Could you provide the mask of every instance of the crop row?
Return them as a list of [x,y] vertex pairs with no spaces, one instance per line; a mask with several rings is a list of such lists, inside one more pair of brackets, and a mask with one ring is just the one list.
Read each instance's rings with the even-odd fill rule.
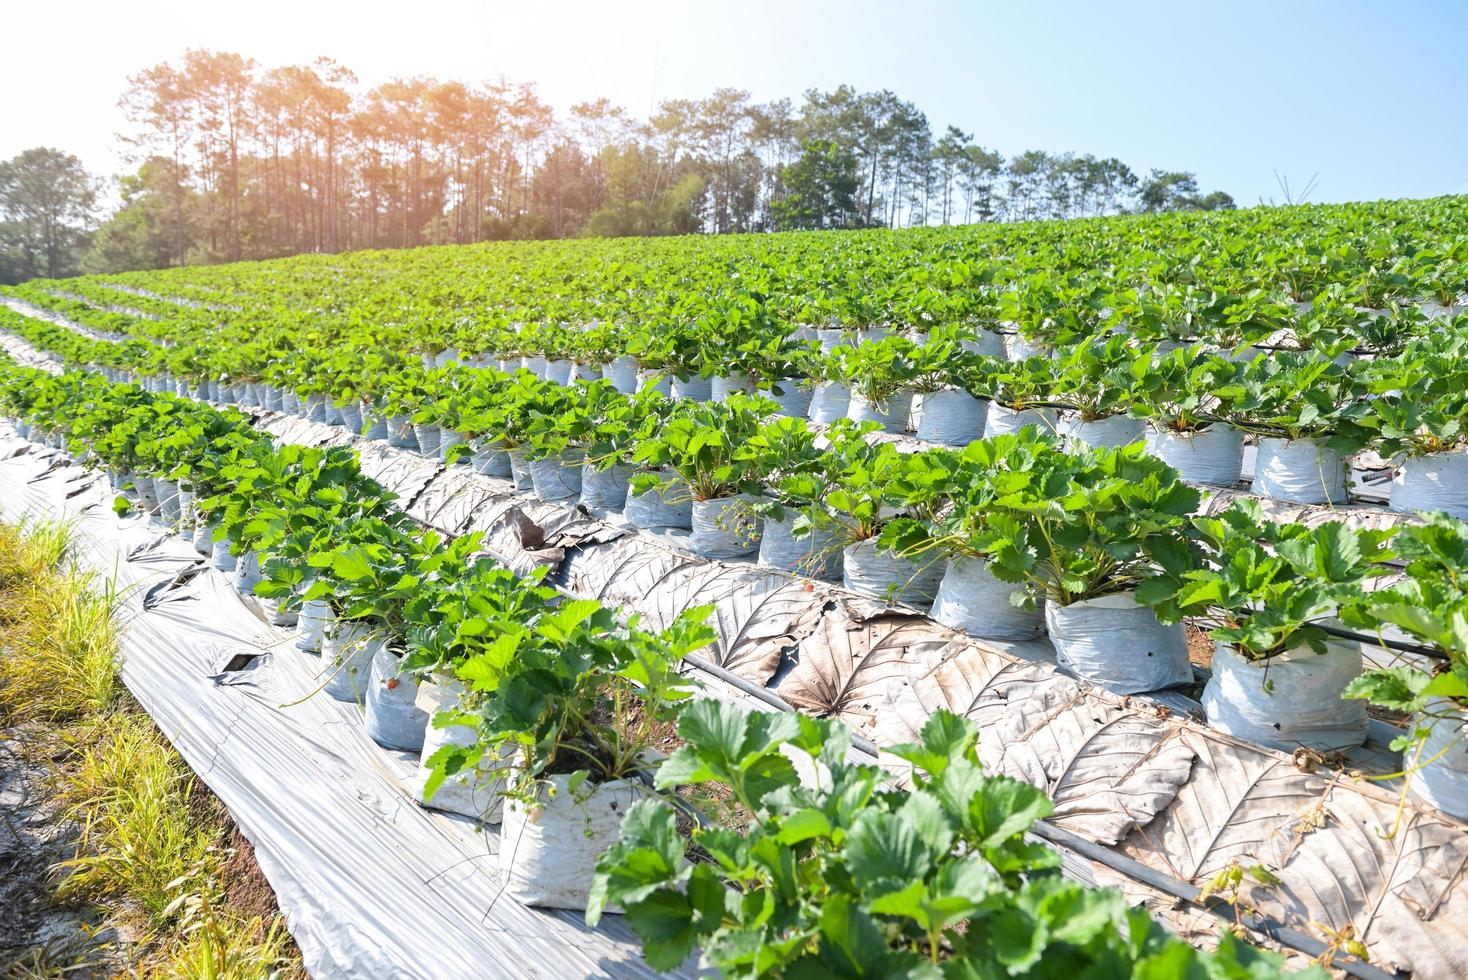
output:
[[[506,326],[598,323],[661,334],[697,323],[863,328],[1008,323],[1027,336],[1065,341],[1097,332],[1114,317],[1156,339],[1294,325],[1302,306],[1378,310],[1421,304],[1428,315],[1460,309],[1468,289],[1464,198],[1335,207],[1259,209],[1229,213],[897,232],[496,245],[482,247],[307,257],[250,265],[127,274],[103,280],[68,281],[65,288],[82,292],[101,281],[187,299],[201,306],[186,311],[148,310],[171,319],[270,335],[277,329],[323,332],[363,331],[366,342],[431,354],[449,348],[483,354]],[[137,296],[126,305],[149,305]]]
[[[900,335],[822,351],[796,343],[761,351],[762,374],[748,362],[707,379],[671,377],[624,356],[600,368],[536,356],[492,361],[501,369],[526,369],[557,384],[515,384],[492,372],[453,364],[434,370],[397,354],[349,349],[288,351],[242,376],[216,373],[195,345],[164,347],[141,341],[118,343],[62,335],[12,311],[0,310],[0,327],[45,338],[74,362],[192,392],[279,408],[302,401],[315,416],[346,419],[355,430],[386,424],[392,437],[413,424],[443,431],[427,442],[464,441],[527,451],[533,458],[569,450],[587,452],[595,470],[630,461],[631,446],[659,427],[671,408],[645,391],[700,401],[750,391],[773,399],[782,413],[826,424],[842,417],[878,423],[890,433],[912,429],[919,440],[955,446],[1034,424],[1060,431],[1073,441],[1094,446],[1124,445],[1142,438],[1190,482],[1232,486],[1240,480],[1246,436],[1259,440],[1253,490],[1262,496],[1307,503],[1344,502],[1350,490],[1348,459],[1363,449],[1400,468],[1392,488],[1393,508],[1403,512],[1433,509],[1468,518],[1468,328],[1443,322],[1432,336],[1410,343],[1394,356],[1340,361],[1305,352],[1268,352],[1243,361],[1198,344],[1168,352],[1118,336],[1012,361],[972,351],[972,334],[935,332],[919,344]],[[783,355],[798,365],[799,379],[769,372]],[[550,415],[563,421],[550,432],[527,427],[527,420]],[[587,375],[605,382],[558,389]]]
[[[52,375],[7,364],[0,373],[4,409],[29,436],[63,446],[77,462],[104,470],[121,492],[119,510],[141,505],[186,525],[206,528],[195,544],[242,586],[296,614],[300,650],[319,650],[323,695],[365,703],[364,727],[379,744],[422,752],[426,798],[455,795],[483,820],[501,823],[501,860],[513,894],[532,903],[586,908],[591,922],[611,908],[625,912],[654,968],[676,969],[695,951],[726,976],[790,976],[868,971],[917,976],[1054,975],[1054,969],[1136,976],[1277,974],[1279,962],[1226,936],[1218,951],[1205,954],[1177,941],[1114,892],[1087,890],[1060,877],[1057,855],[1023,836],[1050,808],[1040,789],[980,771],[974,723],[942,711],[925,726],[920,742],[891,750],[911,767],[911,789],[897,789],[885,769],[848,759],[852,734],[839,723],[790,714],[750,714],[697,694],[677,663],[712,640],[703,609],[690,610],[661,632],[648,632],[594,601],[565,600],[534,578],[519,578],[478,554],[474,534],[451,542],[419,529],[394,507],[392,495],[360,472],[352,450],[277,446],[237,412],[80,373]],[[722,823],[701,816],[687,837],[678,831],[693,799],[721,799]],[[680,747],[663,760],[649,750],[660,733],[675,725]]]
[[[198,392],[236,398],[334,423],[453,462],[469,463],[545,500],[576,500],[598,514],[620,513],[631,525],[689,531],[685,544],[699,555],[726,560],[755,556],[762,565],[840,580],[848,589],[930,611],[935,620],[973,635],[1006,641],[1049,635],[1060,664],[1083,678],[1128,695],[1191,683],[1184,618],[1212,628],[1214,673],[1202,697],[1208,720],[1221,730],[1290,751],[1301,746],[1330,753],[1363,744],[1368,726],[1363,696],[1443,722],[1416,791],[1454,812],[1466,812],[1451,786],[1463,779],[1457,702],[1440,700],[1467,694],[1468,650],[1449,636],[1462,596],[1446,585],[1464,570],[1443,542],[1464,539],[1464,524],[1445,515],[1390,535],[1333,520],[1313,528],[1265,520],[1256,503],[1239,503],[1219,517],[1193,517],[1202,502],[1176,470],[1134,444],[1086,447],[1030,427],[960,447],[903,452],[891,443],[871,440],[873,421],[838,420],[827,428],[777,413],[778,405],[757,396],[731,393],[723,401],[669,400],[654,390],[623,396],[608,381],[563,384],[490,370],[401,366],[413,385],[392,390],[385,403],[359,406],[347,400],[332,417],[326,398],[303,400],[266,384]],[[1433,648],[1440,672],[1414,665],[1363,674],[1363,652],[1359,641],[1340,638],[1342,622],[1367,633],[1400,629]],[[1401,611],[1413,601],[1379,587],[1408,558],[1421,587],[1460,601],[1410,617]],[[1314,381],[1296,400],[1319,399],[1325,410],[1340,396],[1324,381],[1370,371],[1313,360]],[[1275,372],[1280,360],[1258,359],[1247,366],[1202,351],[1174,351],[1165,366],[1200,358],[1209,369],[1237,374],[1255,368]],[[69,332],[29,321],[29,333],[85,354],[98,346]],[[1402,396],[1382,395],[1371,411],[1401,410]],[[1182,397],[1193,371],[1184,372],[1176,396]]]

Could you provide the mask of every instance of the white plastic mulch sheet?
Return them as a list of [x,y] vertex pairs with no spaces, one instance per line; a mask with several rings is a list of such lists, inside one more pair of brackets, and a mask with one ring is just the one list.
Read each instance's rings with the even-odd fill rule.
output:
[[74,522],[80,560],[116,582],[122,606],[124,681],[179,752],[224,803],[252,845],[313,977],[377,978],[655,976],[642,962],[631,931],[614,915],[593,932],[578,913],[531,910],[500,894],[495,835],[469,820],[420,809],[413,800],[416,755],[380,750],[362,732],[359,708],[314,695],[319,660],[294,649],[291,634],[266,624],[252,600],[243,600],[217,571],[202,568],[194,549],[150,520],[116,518],[106,481],[85,473],[60,454],[23,442],[6,426],[0,428],[0,492],[5,520],[60,517]]

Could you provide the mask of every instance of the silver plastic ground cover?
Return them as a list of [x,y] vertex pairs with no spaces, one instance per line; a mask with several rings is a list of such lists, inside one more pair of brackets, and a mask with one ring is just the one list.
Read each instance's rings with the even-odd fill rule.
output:
[[240,598],[220,572],[204,568],[191,544],[168,534],[155,521],[116,519],[105,480],[64,462],[60,454],[28,445],[0,425],[0,492],[5,520],[44,516],[74,521],[81,560],[103,576],[115,576],[122,599],[124,682],[188,763],[222,800],[251,844],[313,977],[374,978],[656,976],[642,963],[631,931],[614,916],[593,932],[578,913],[529,910],[502,894],[496,837],[466,819],[422,809],[415,801],[416,754],[381,750],[363,732],[360,707],[313,695],[320,659],[295,649],[293,633],[266,625],[254,603]]

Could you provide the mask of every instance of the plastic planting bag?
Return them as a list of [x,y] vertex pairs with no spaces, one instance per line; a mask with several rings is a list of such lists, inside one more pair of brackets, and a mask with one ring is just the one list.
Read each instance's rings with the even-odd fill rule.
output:
[[1408,750],[1406,764],[1411,764],[1414,757],[1419,768],[1412,774],[1411,789],[1414,796],[1457,818],[1468,819],[1468,719],[1461,706],[1446,698],[1435,698],[1428,701],[1426,713],[1415,720],[1416,726],[1429,728],[1429,733],[1420,751]]
[[777,395],[773,389],[761,389],[758,394],[771,400],[778,404],[779,408],[776,414],[794,418],[806,418],[810,410],[813,392],[809,385],[799,384],[794,380],[783,380],[776,383],[781,393]]
[[490,447],[482,446],[474,450],[471,462],[474,471],[485,476],[501,479],[512,479],[511,459],[507,452]]
[[1398,512],[1443,511],[1460,520],[1468,520],[1468,451],[1459,450],[1452,452],[1407,458],[1392,480],[1390,507]]
[[548,361],[545,370],[545,380],[558,384],[564,385],[569,383],[573,362],[569,359],[557,359],[559,360]]
[[1010,640],[1032,639],[1040,634],[1045,620],[1041,608],[1027,610],[1015,605],[1011,597],[1024,592],[1023,586],[1001,581],[993,576],[984,559],[963,555],[948,562],[936,593],[931,614],[935,621],[977,637]]
[[250,552],[240,557],[235,568],[233,585],[235,589],[243,595],[253,595],[255,586],[264,580],[257,553]]
[[923,395],[921,416],[916,429],[916,437],[921,440],[946,446],[961,447],[982,437],[986,422],[988,402],[974,397],[967,392],[958,390],[944,390]]
[[647,390],[654,390],[668,398],[673,396],[672,381],[664,371],[640,369],[637,374],[636,392],[641,392]]
[[344,427],[355,436],[362,433],[364,426],[364,417],[359,403],[349,402],[342,405],[340,409]]
[[369,737],[380,746],[396,750],[418,752],[423,747],[428,714],[416,705],[417,679],[411,674],[400,670],[400,658],[383,643],[374,652],[370,666],[370,680],[366,692],[364,727]]
[[1220,731],[1289,752],[1301,746],[1326,753],[1363,745],[1367,734],[1367,702],[1341,699],[1342,690],[1363,671],[1362,647],[1356,642],[1331,640],[1324,655],[1307,648],[1288,651],[1265,662],[1250,661],[1225,643],[1215,645],[1211,676],[1200,697],[1209,723]]
[[758,555],[758,565],[819,579],[839,580],[842,568],[842,549],[838,538],[830,532],[814,528],[805,537],[795,538],[792,531],[797,515],[787,512],[783,521],[767,520],[763,522]]
[[388,433],[388,442],[391,447],[413,451],[417,451],[419,447],[413,425],[410,418],[404,415],[391,416],[387,421]]
[[[634,493],[630,487],[624,507],[624,517],[635,527],[646,529],[659,528],[692,529],[692,505],[691,492],[687,485],[679,481],[670,485],[664,490],[656,488],[641,494]],[[669,471],[660,475],[666,480],[672,476]]]
[[1150,452],[1177,470],[1183,481],[1232,487],[1240,481],[1243,461],[1243,436],[1240,431],[1224,423],[1215,423],[1203,429],[1185,433],[1169,430],[1161,430],[1154,432],[1150,441]]
[[1001,335],[989,330],[981,328],[975,331],[975,339],[961,341],[960,346],[964,349],[977,354],[996,357],[1007,357],[1005,338]]
[[415,423],[412,426],[419,453],[426,457],[432,457],[437,455],[441,439],[441,434],[438,425],[423,423]]
[[424,682],[417,687],[416,704],[429,718],[423,736],[417,795],[420,803],[431,809],[462,815],[489,823],[499,822],[502,814],[504,779],[509,764],[469,767],[446,777],[432,794],[426,793],[426,785],[431,773],[429,762],[435,753],[445,746],[470,747],[477,741],[478,733],[474,724],[458,724],[439,727],[434,722],[435,716],[457,709],[465,691],[461,683],[451,678],[435,682]]
[[330,611],[328,604],[323,600],[310,600],[303,603],[297,618],[295,648],[306,653],[317,654],[322,651],[326,629],[329,623]]
[[1340,454],[1321,445],[1312,439],[1291,440],[1280,438],[1265,438],[1260,440],[1256,460],[1252,492],[1278,500],[1310,504],[1343,503],[1347,500],[1347,466]]
[[927,610],[933,602],[944,568],[943,563],[930,554],[911,559],[889,552],[879,552],[874,541],[866,540],[848,546],[843,553],[843,584],[848,590],[865,595],[908,605],[920,610]]
[[582,488],[582,455],[578,453],[567,453],[560,457],[531,460],[527,464],[535,496],[542,501],[557,501],[574,499],[580,495]]
[[588,465],[582,469],[581,480],[580,504],[590,512],[598,514],[621,512],[626,504],[629,482],[634,471],[632,465],[615,463],[609,467],[599,469]]
[[327,695],[338,701],[361,703],[364,699],[370,678],[370,666],[377,651],[384,641],[375,634],[379,628],[374,624],[362,621],[337,621],[328,628],[322,652],[323,689]]
[[637,389],[637,364],[635,359],[627,355],[620,355],[602,367],[602,377],[612,383],[616,390],[623,394],[633,394]]
[[[466,440],[462,433],[440,428],[439,433],[440,438],[436,452],[436,456],[440,461],[448,463],[448,451],[455,446],[463,444]],[[467,464],[469,459],[468,455],[459,455],[455,460],[455,464]]]
[[711,379],[698,375],[685,379],[675,377],[672,382],[672,397],[701,402],[709,401],[712,395],[712,384]]
[[1061,432],[1069,439],[1081,445],[1096,448],[1113,448],[1129,445],[1144,438],[1145,427],[1143,421],[1124,415],[1114,415],[1102,419],[1086,421],[1076,417],[1067,418],[1060,426]]
[[510,461],[511,476],[516,492],[531,492],[534,487],[530,466],[524,449],[512,450],[507,453]]
[[809,417],[812,422],[828,424],[846,416],[849,408],[851,393],[849,387],[837,382],[821,382],[814,387],[809,408]]
[[990,438],[1000,435],[1017,433],[1027,425],[1034,425],[1043,432],[1053,432],[1058,428],[1057,413],[1055,409],[1031,409],[1017,410],[991,402],[986,416],[985,437]]
[[526,906],[584,910],[599,855],[616,842],[623,817],[642,792],[634,784],[620,780],[604,783],[585,782],[572,791],[567,774],[547,777],[556,790],[531,806],[517,800],[506,800],[499,848],[500,868],[509,897]]
[[212,549],[211,560],[212,566],[221,573],[230,574],[235,571],[238,561],[231,549],[231,542],[227,539],[222,539],[215,542]]
[[1144,693],[1191,682],[1193,674],[1187,657],[1186,636],[1181,623],[1166,627],[1159,622],[1151,608],[1137,603],[1131,591],[1078,601],[1064,607],[1050,601],[1045,608],[1047,626],[1057,654],[1058,663],[1081,678],[1119,694]]
[[711,380],[711,393],[710,400],[721,403],[734,393],[753,393],[755,389],[753,381],[746,375],[740,374],[731,375],[716,375]]
[[908,420],[912,410],[913,393],[909,391],[900,391],[892,394],[884,404],[873,403],[860,393],[852,392],[848,404],[847,417],[858,422],[870,421],[879,423],[887,433],[901,433],[907,429]]
[[688,545],[695,553],[707,558],[723,560],[748,557],[757,551],[760,538],[760,523],[750,509],[748,497],[734,497],[694,501],[692,505],[692,527]]

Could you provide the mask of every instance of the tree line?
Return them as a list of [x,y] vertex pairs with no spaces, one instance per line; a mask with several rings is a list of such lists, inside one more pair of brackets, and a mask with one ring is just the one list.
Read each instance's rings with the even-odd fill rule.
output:
[[[55,150],[33,150],[0,167],[0,273],[8,279],[275,257],[303,253],[516,239],[906,226],[1077,217],[1143,211],[1233,207],[1225,193],[1202,194],[1189,172],[1158,170],[1141,175],[1117,159],[1033,150],[1008,158],[952,125],[936,133],[921,109],[887,91],[861,93],[848,86],[760,104],[740,89],[722,88],[701,99],[668,99],[643,120],[604,99],[581,103],[559,116],[527,85],[498,82],[476,86],[415,76],[364,88],[349,69],[331,60],[268,69],[239,54],[192,49],[177,63],[162,63],[132,76],[120,103],[134,129],[126,136],[137,170],[116,179],[120,208],[96,226],[77,214],[89,214],[96,196],[78,162]],[[57,201],[37,202],[37,186],[50,179],[71,204],[58,226]]]

